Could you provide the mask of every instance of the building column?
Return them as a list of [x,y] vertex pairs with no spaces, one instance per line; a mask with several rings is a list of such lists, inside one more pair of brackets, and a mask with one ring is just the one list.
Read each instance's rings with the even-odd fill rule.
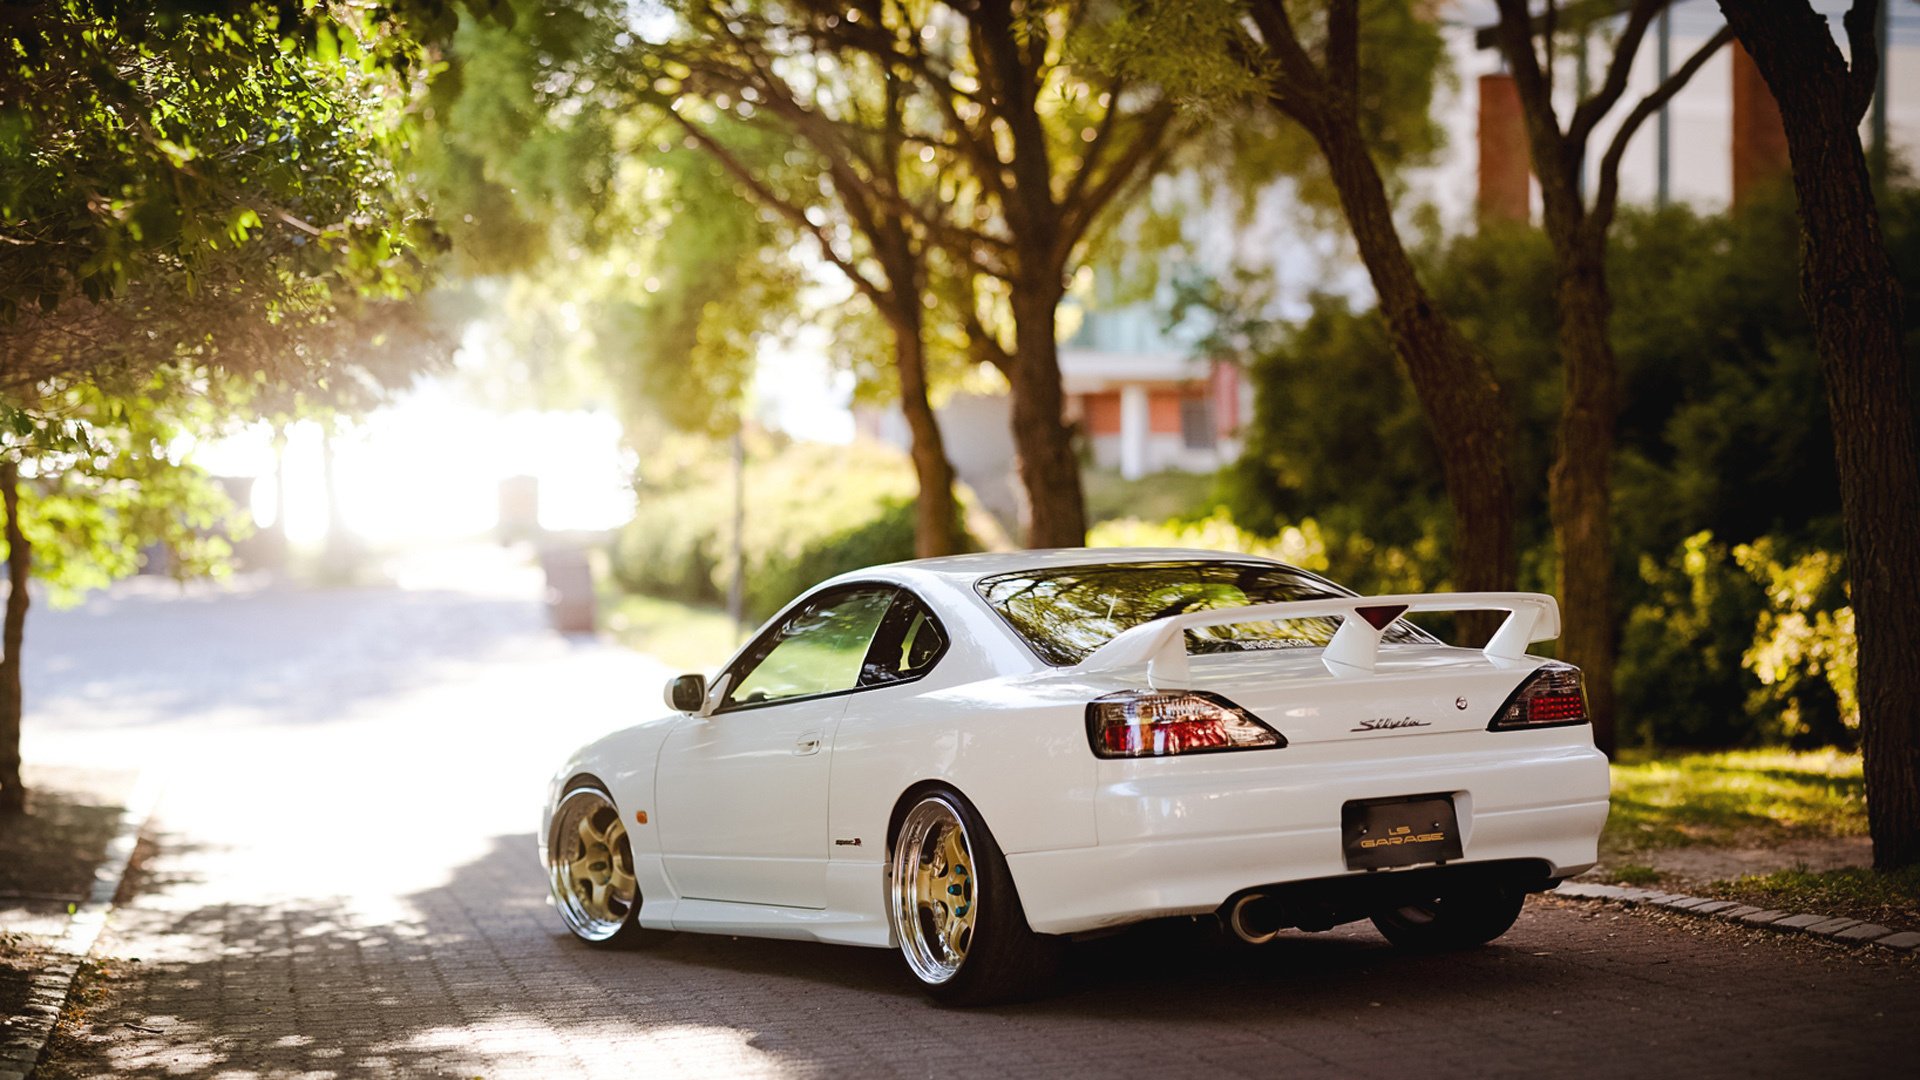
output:
[[1480,75],[1478,82],[1478,184],[1476,208],[1480,221],[1528,221],[1530,217],[1530,160],[1520,100],[1513,77],[1504,73]]
[[1753,60],[1736,40],[1730,44],[1732,79],[1732,139],[1731,152],[1732,204],[1737,208],[1790,173],[1791,165],[1784,127],[1777,103]]
[[1123,384],[1120,393],[1120,469],[1123,477],[1130,480],[1139,478],[1148,472],[1148,443],[1151,421],[1149,395],[1146,387],[1139,383]]

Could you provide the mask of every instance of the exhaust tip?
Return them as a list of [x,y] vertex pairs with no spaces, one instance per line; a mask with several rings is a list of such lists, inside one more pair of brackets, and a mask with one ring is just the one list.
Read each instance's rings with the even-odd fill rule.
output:
[[1229,930],[1241,941],[1255,945],[1266,944],[1274,939],[1281,928],[1279,904],[1265,893],[1248,893],[1234,900],[1228,909],[1226,921]]

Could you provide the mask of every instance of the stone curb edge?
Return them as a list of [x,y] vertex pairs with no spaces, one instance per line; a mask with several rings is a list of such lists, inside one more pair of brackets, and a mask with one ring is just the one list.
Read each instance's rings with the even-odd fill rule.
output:
[[160,791],[152,773],[142,776],[123,809],[117,830],[96,870],[87,900],[75,907],[61,936],[51,944],[52,964],[32,978],[21,1018],[0,1040],[0,1080],[24,1080],[32,1075],[65,1005],[82,962],[89,956],[112,908],[113,901],[128,870],[139,835],[150,818]]
[[1740,925],[1777,930],[1801,932],[1848,945],[1873,945],[1909,953],[1920,953],[1920,933],[1899,930],[1854,919],[1818,914],[1802,914],[1704,897],[1639,888],[1591,883],[1567,882],[1555,889],[1551,894],[1574,899],[1602,901],[1628,907],[1644,906],[1711,918]]

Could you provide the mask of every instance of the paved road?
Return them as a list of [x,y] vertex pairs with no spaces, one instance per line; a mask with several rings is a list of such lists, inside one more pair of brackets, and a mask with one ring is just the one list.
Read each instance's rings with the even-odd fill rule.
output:
[[1674,918],[1537,900],[1503,941],[1471,955],[1401,956],[1366,929],[1294,937],[1258,954],[1218,952],[1172,933],[1114,937],[1082,946],[1065,993],[1035,1005],[974,1012],[941,1011],[924,1002],[890,952],[682,935],[651,951],[613,954],[577,946],[546,907],[530,836],[542,781],[564,747],[620,718],[654,711],[664,671],[643,657],[543,630],[529,579],[494,567],[484,593],[415,576],[415,588],[324,592],[123,590],[66,614],[36,610],[28,749],[43,760],[136,760],[169,778],[143,883],[103,937],[104,988],[42,1071],[49,1076],[932,1076],[1881,1075],[1920,1055],[1920,982],[1914,962]]

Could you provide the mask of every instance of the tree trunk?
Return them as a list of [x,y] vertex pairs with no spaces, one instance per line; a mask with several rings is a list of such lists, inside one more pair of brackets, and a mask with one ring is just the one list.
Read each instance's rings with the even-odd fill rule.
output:
[[1550,473],[1550,511],[1558,556],[1557,592],[1563,609],[1559,657],[1582,668],[1596,745],[1611,756],[1616,748],[1613,683],[1616,648],[1612,605],[1613,563],[1610,505],[1610,472],[1616,433],[1616,363],[1609,337],[1611,299],[1605,278],[1603,255],[1596,244],[1577,244],[1573,250],[1555,250],[1560,264],[1557,294],[1558,344],[1563,361],[1564,387],[1556,457]]
[[21,774],[20,740],[22,731],[23,703],[21,668],[21,649],[29,601],[28,584],[31,565],[31,547],[22,532],[19,515],[19,461],[10,459],[0,463],[0,500],[4,505],[9,587],[0,646],[5,652],[0,658],[0,814],[17,814],[26,812],[26,793]]
[[1016,343],[1013,367],[1011,417],[1018,471],[1029,505],[1027,545],[1034,548],[1077,547],[1085,544],[1086,521],[1080,464],[1072,443],[1071,431],[1064,419],[1064,401],[1055,331],[1056,309],[1060,294],[1058,286],[1035,288],[1015,286],[1013,303]]
[[[1330,173],[1387,322],[1395,353],[1406,369],[1434,438],[1452,510],[1456,584],[1462,590],[1507,590],[1514,587],[1518,567],[1513,535],[1515,510],[1508,458],[1508,434],[1500,390],[1488,363],[1437,308],[1418,278],[1398,235],[1380,173],[1352,116],[1328,114],[1310,128],[1329,164]],[[1497,620],[1478,616],[1459,620],[1463,641],[1484,641]]]
[[[1721,9],[1778,100],[1788,139],[1801,226],[1802,294],[1814,324],[1831,418],[1847,544],[1847,562],[1858,643],[1858,688],[1869,823],[1876,866],[1885,869],[1920,863],[1920,645],[1920,459],[1911,392],[1900,348],[1901,297],[1881,235],[1878,213],[1857,128],[1866,100],[1822,19],[1805,2],[1753,4],[1721,1]],[[1872,19],[1872,5],[1856,5],[1848,21]]]
[[911,436],[910,454],[918,482],[915,541],[916,556],[923,558],[959,553],[962,547],[954,489],[954,474],[929,396],[922,327],[917,304],[893,318],[902,410]]

